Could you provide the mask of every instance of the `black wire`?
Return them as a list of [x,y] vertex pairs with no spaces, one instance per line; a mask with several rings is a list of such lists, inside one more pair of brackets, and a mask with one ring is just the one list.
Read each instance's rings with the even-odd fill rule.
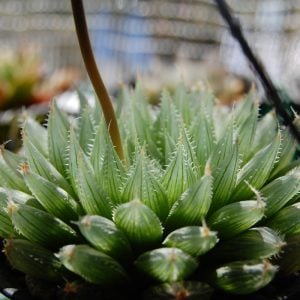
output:
[[249,45],[242,31],[241,26],[238,19],[232,14],[231,10],[225,1],[221,0],[215,0],[218,7],[220,13],[228,25],[230,29],[232,35],[238,42],[244,54],[247,58],[251,66],[253,67],[259,78],[267,96],[269,100],[270,99],[274,106],[278,115],[282,117],[285,125],[289,126],[291,132],[300,144],[300,134],[293,122],[293,120],[289,114],[286,111],[282,103],[281,97],[279,95],[270,77],[267,72],[264,68],[261,62],[257,59]]

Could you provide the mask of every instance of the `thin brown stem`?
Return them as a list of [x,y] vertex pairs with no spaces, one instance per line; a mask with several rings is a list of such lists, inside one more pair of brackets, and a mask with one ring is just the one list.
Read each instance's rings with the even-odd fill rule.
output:
[[83,5],[82,0],[71,0],[73,14],[76,31],[82,55],[87,72],[94,88],[101,105],[111,139],[113,144],[120,159],[124,161],[124,155],[118,126],[113,106],[106,88],[104,84],[98,69],[94,56],[92,49],[88,31],[87,26],[84,9]]

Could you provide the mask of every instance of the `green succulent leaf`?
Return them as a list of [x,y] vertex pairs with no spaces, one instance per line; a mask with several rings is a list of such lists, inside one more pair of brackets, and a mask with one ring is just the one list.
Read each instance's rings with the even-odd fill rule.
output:
[[123,183],[123,179],[125,175],[125,168],[119,158],[115,150],[111,140],[108,133],[104,119],[98,127],[91,156],[91,160],[93,167],[95,171],[96,180],[100,183],[102,187],[105,187],[108,194],[111,200],[114,205],[120,204],[122,200],[121,187]]
[[224,157],[224,160],[218,165],[212,165],[212,175],[214,179],[213,183],[213,196],[212,205],[210,211],[214,211],[219,208],[225,205],[230,203],[232,200],[231,196],[233,191],[234,191],[237,179],[237,175],[239,168],[239,156],[238,147],[237,143],[233,143],[233,144],[228,156]]
[[162,181],[162,185],[166,190],[168,201],[170,206],[172,206],[183,192],[195,181],[195,175],[192,168],[192,164],[187,158],[187,154],[183,142],[180,140],[174,155],[163,176]]
[[[249,199],[253,194],[253,190],[249,186],[249,184],[255,188],[255,189],[259,189],[265,184],[269,177],[277,157],[280,147],[280,135],[277,135],[273,142],[261,150],[245,165],[243,167],[238,174],[237,184],[233,193],[232,198],[236,200]],[[247,180],[248,184],[245,182]]]
[[17,155],[7,150],[2,146],[0,146],[0,170],[1,168],[0,177],[0,186],[12,189],[18,190],[23,192],[28,193],[29,191],[26,185],[22,179],[22,176],[18,170],[19,165],[18,164],[18,163],[22,163],[25,161]]
[[212,152],[214,144],[214,130],[212,121],[210,117],[207,112],[202,109],[199,113],[199,118],[195,119],[192,125],[191,132],[195,142],[195,150],[198,162],[200,166],[200,171],[202,175],[204,172],[207,161]]
[[158,181],[154,176],[155,173],[159,173],[153,170],[154,167],[146,156],[144,148],[140,152],[137,156],[134,168],[132,169],[130,174],[124,186],[122,198],[124,203],[133,199],[138,199],[153,210],[158,217],[162,220],[165,220],[169,211],[169,207],[167,198],[165,193],[161,185]]
[[179,139],[180,129],[178,117],[178,113],[173,103],[172,102],[172,98],[170,94],[167,90],[163,90],[161,96],[160,112],[154,125],[154,133],[157,137],[157,144],[162,148],[163,158],[163,163],[168,164],[171,156],[176,147],[176,141]]
[[216,232],[210,231],[208,227],[204,226],[203,227],[197,226],[189,226],[187,227],[183,227],[174,231],[169,234],[163,242],[163,246],[164,245],[168,247],[173,247],[178,248],[189,254],[193,256],[198,256],[202,255],[212,249],[216,244],[218,240]]
[[136,88],[132,96],[132,100],[128,103],[131,103],[130,107],[132,112],[131,119],[132,117],[132,136],[139,141],[139,143],[147,145],[147,150],[154,154],[155,157],[160,157],[160,153],[156,146],[155,141],[153,138],[152,130],[153,124],[153,117],[151,111],[147,108],[148,102],[146,94],[141,82],[137,82]]
[[48,131],[36,121],[35,120],[31,118],[27,118],[25,121],[23,128],[23,134],[24,134],[29,138],[31,143],[37,148],[40,153],[46,157],[50,156],[49,155],[48,146]]
[[163,144],[165,155],[165,164],[169,163],[170,162],[170,158],[171,158],[173,154],[174,156],[174,152],[176,148],[176,140],[174,140],[166,130],[165,130],[162,135],[164,136],[164,140]]
[[289,131],[285,129],[285,130],[282,131],[282,146],[278,159],[275,163],[274,167],[270,175],[270,179],[276,178],[280,172],[290,165],[292,163],[296,150],[296,141],[292,135]]
[[7,208],[13,224],[17,231],[20,233],[30,241],[49,248],[53,249],[66,243],[67,242],[74,242],[78,240],[77,235],[75,231],[69,226],[63,222],[59,219],[46,212],[40,210],[23,204],[18,204],[10,202]]
[[193,100],[193,93],[189,91],[183,83],[179,83],[175,88],[175,89],[172,101],[176,107],[176,108],[182,117],[185,123],[188,125],[191,123],[193,116],[192,108]]
[[175,107],[172,98],[170,94],[167,90],[163,90],[162,92],[161,101],[161,106],[160,113],[158,117],[159,123],[159,128],[162,130],[166,130],[170,135],[172,139],[176,141],[178,139],[180,131],[178,119],[178,112]]
[[286,205],[292,198],[300,192],[300,174],[297,168],[286,175],[278,178],[272,181],[261,189],[261,193],[265,200],[266,206],[265,214],[268,218],[273,215]]
[[77,160],[78,166],[77,181],[78,187],[78,191],[80,202],[87,214],[99,214],[105,217],[112,218],[112,205],[110,200],[107,194],[97,183],[92,167],[90,163],[82,152],[79,152]]
[[[249,113],[249,115],[243,123],[239,121],[239,117],[237,117],[236,121],[237,125],[238,141],[239,154],[240,153],[243,164],[248,161],[248,160],[252,153],[251,152],[251,145],[253,145],[254,140],[257,127],[258,111],[258,103],[253,103],[252,109]],[[241,117],[242,112],[239,116]]]
[[18,239],[11,239],[5,241],[5,245],[4,250],[6,256],[11,265],[17,270],[34,277],[37,278],[55,282],[61,280],[65,272],[63,267],[59,260],[55,257],[53,253],[47,249],[37,244],[30,242],[26,240]]
[[128,276],[122,266],[115,260],[109,256],[90,247],[86,245],[68,245],[61,248],[57,256],[65,267],[69,270],[80,276],[89,282],[107,287],[108,286],[114,286],[127,283],[128,281]]
[[182,138],[183,143],[186,153],[186,160],[190,162],[195,173],[199,173],[200,166],[198,160],[195,150],[195,144],[194,144],[190,134],[186,128],[185,129],[184,124],[182,121],[181,127],[181,131],[180,131]]
[[4,213],[0,211],[0,238],[11,238],[18,237],[18,233],[15,230],[11,222],[9,217]]
[[237,103],[235,103],[235,108],[232,112],[232,120],[233,118],[238,129],[239,128],[245,124],[249,118],[249,116],[253,114],[257,116],[257,111],[255,111],[259,108],[257,107],[258,101],[255,97],[254,93],[254,89],[252,88],[250,92],[245,96],[243,100]]
[[69,136],[68,157],[68,168],[67,173],[68,171],[69,180],[73,189],[76,193],[78,196],[79,192],[79,189],[77,181],[78,180],[77,176],[78,172],[78,159],[79,153],[83,153],[82,156],[85,157],[85,154],[84,154],[82,149],[81,148],[73,125],[71,125],[70,130]]
[[278,134],[278,121],[276,117],[276,114],[274,110],[272,110],[260,119],[258,123],[253,145],[252,146],[252,152],[255,153],[262,149],[272,142]]
[[5,209],[10,200],[14,202],[28,205],[43,210],[43,208],[37,200],[31,195],[20,191],[7,188],[1,188],[0,186],[0,198],[2,201],[0,209]]
[[208,219],[208,224],[210,228],[218,232],[218,236],[221,238],[229,238],[234,236],[246,230],[255,224],[263,218],[264,214],[265,204],[260,200],[246,200],[244,201],[236,202],[225,206],[221,208],[211,215]]
[[50,108],[50,112],[48,120],[48,137],[49,157],[50,161],[61,174],[66,175],[66,171],[67,163],[66,154],[68,142],[68,138],[69,122],[66,115],[57,107],[56,101],[52,101],[51,107]]
[[[91,151],[90,159],[94,169],[96,173],[100,176],[102,167],[102,165],[104,162],[104,156],[106,151],[112,151],[112,149],[111,144],[107,144],[109,141],[108,137],[108,133],[105,121],[103,118],[97,127],[93,144],[93,147]],[[99,181],[100,179],[97,174],[97,180]]]
[[74,198],[76,197],[73,190],[66,179],[64,177],[50,162],[50,161],[45,158],[32,143],[28,140],[26,136],[23,136],[23,141],[27,159],[30,168],[33,172],[37,174],[65,190],[67,192]]
[[24,174],[24,179],[27,185],[32,193],[42,206],[45,210],[54,216],[64,221],[68,222],[71,220],[77,220],[80,213],[82,213],[82,209],[78,203],[64,190],[54,184],[53,183],[34,173],[27,170]]
[[255,227],[257,228],[252,228],[236,236],[231,239],[224,241],[214,248],[213,252],[211,254],[212,259],[219,261],[246,260],[269,258],[276,255],[280,253],[280,252],[286,244],[282,238],[273,230],[267,227]]
[[131,248],[128,240],[125,234],[117,228],[115,224],[110,220],[106,218],[96,215],[87,215],[80,219],[80,220],[77,224],[79,227],[81,234],[96,248],[102,252],[116,259],[122,259],[131,257]]
[[200,225],[203,219],[206,215],[210,207],[212,199],[212,175],[207,174],[193,184],[174,204],[167,219],[166,223],[166,227],[171,229],[189,225]]
[[300,202],[299,202],[289,206],[288,206],[284,208],[274,215],[271,219],[266,222],[266,226],[267,226],[285,235],[286,237],[300,233]]
[[95,138],[95,121],[93,120],[92,113],[92,107],[88,105],[86,105],[83,110],[83,111],[79,120],[79,143],[82,149],[87,156],[91,153],[93,142]]
[[136,267],[140,270],[145,273],[149,276],[159,281],[164,282],[174,282],[182,280],[186,278],[194,272],[198,265],[197,261],[193,257],[181,250],[176,248],[160,248],[142,254],[135,262]]
[[3,238],[12,238],[18,236],[17,232],[15,230],[9,217],[7,213],[3,208],[5,204],[3,203],[5,203],[1,198],[1,193],[0,196],[0,237]]
[[[19,166],[24,163],[26,159],[22,154],[17,154],[5,149],[4,145],[1,145],[0,148],[0,154],[2,157],[4,161],[11,169],[18,170]],[[2,172],[2,169],[1,170]]]
[[139,200],[133,200],[129,202],[124,204],[123,204],[115,209],[113,218],[115,222],[117,227],[124,232],[132,245],[138,249],[143,249],[157,245],[162,239],[163,229],[159,219],[151,209],[145,205]]
[[229,293],[242,295],[252,293],[260,289],[268,284],[273,278],[278,268],[271,264],[266,260],[250,260],[248,261],[239,261],[226,264],[219,267],[213,272],[211,282],[213,285]]
[[95,174],[92,165],[90,161],[81,148],[76,138],[74,130],[71,129],[70,136],[70,143],[69,166],[70,180],[78,195],[81,204],[83,208],[87,214],[99,214],[105,217],[111,218],[112,212],[112,207],[111,202],[107,194],[97,182]]
[[7,189],[0,188],[0,237],[3,238],[13,238],[20,237],[20,234],[18,234],[13,225],[11,221],[11,219],[8,213],[7,206],[10,200],[11,201],[18,201],[18,203],[29,203],[32,199],[31,197],[21,192]]
[[125,176],[125,168],[119,158],[114,148],[110,139],[106,144],[105,150],[103,158],[103,162],[102,167],[100,171],[96,173],[96,178],[98,182],[100,182],[101,186],[105,187],[108,194],[113,204],[116,205],[122,203],[122,198],[121,187],[123,184],[123,180]]

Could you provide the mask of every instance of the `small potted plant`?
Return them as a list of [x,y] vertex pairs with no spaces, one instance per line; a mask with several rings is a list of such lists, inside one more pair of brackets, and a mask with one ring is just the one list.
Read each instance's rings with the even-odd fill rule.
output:
[[[48,103],[54,96],[58,95],[71,88],[79,79],[79,71],[73,68],[63,69],[58,70],[51,74],[46,75],[43,69],[43,65],[39,54],[35,47],[29,46],[25,46],[16,50],[11,49],[0,54],[0,143],[18,138],[19,130],[18,122],[21,117],[23,107],[30,108],[30,113],[38,119],[43,120],[48,111]],[[8,145],[12,148],[12,144]]]

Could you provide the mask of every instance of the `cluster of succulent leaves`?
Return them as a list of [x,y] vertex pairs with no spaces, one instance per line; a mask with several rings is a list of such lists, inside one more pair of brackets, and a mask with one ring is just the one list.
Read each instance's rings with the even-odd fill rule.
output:
[[108,289],[112,286],[129,287],[152,287],[148,295],[176,294],[185,292],[189,295],[210,291],[209,286],[238,294],[252,293],[268,284],[278,270],[288,274],[299,270],[300,218],[300,204],[298,196],[300,188],[298,161],[294,161],[295,142],[286,129],[279,127],[272,111],[259,120],[259,108],[253,92],[231,110],[220,106],[209,91],[190,91],[179,85],[173,95],[163,90],[158,107],[149,105],[140,85],[134,91],[122,90],[116,102],[116,110],[125,152],[124,162],[120,160],[112,144],[98,102],[91,106],[80,93],[81,109],[79,118],[67,117],[53,101],[46,129],[29,117],[23,125],[23,151],[18,154],[11,153],[2,146],[0,158],[0,236],[5,239],[5,254],[13,267],[34,277],[56,282],[81,279]]

